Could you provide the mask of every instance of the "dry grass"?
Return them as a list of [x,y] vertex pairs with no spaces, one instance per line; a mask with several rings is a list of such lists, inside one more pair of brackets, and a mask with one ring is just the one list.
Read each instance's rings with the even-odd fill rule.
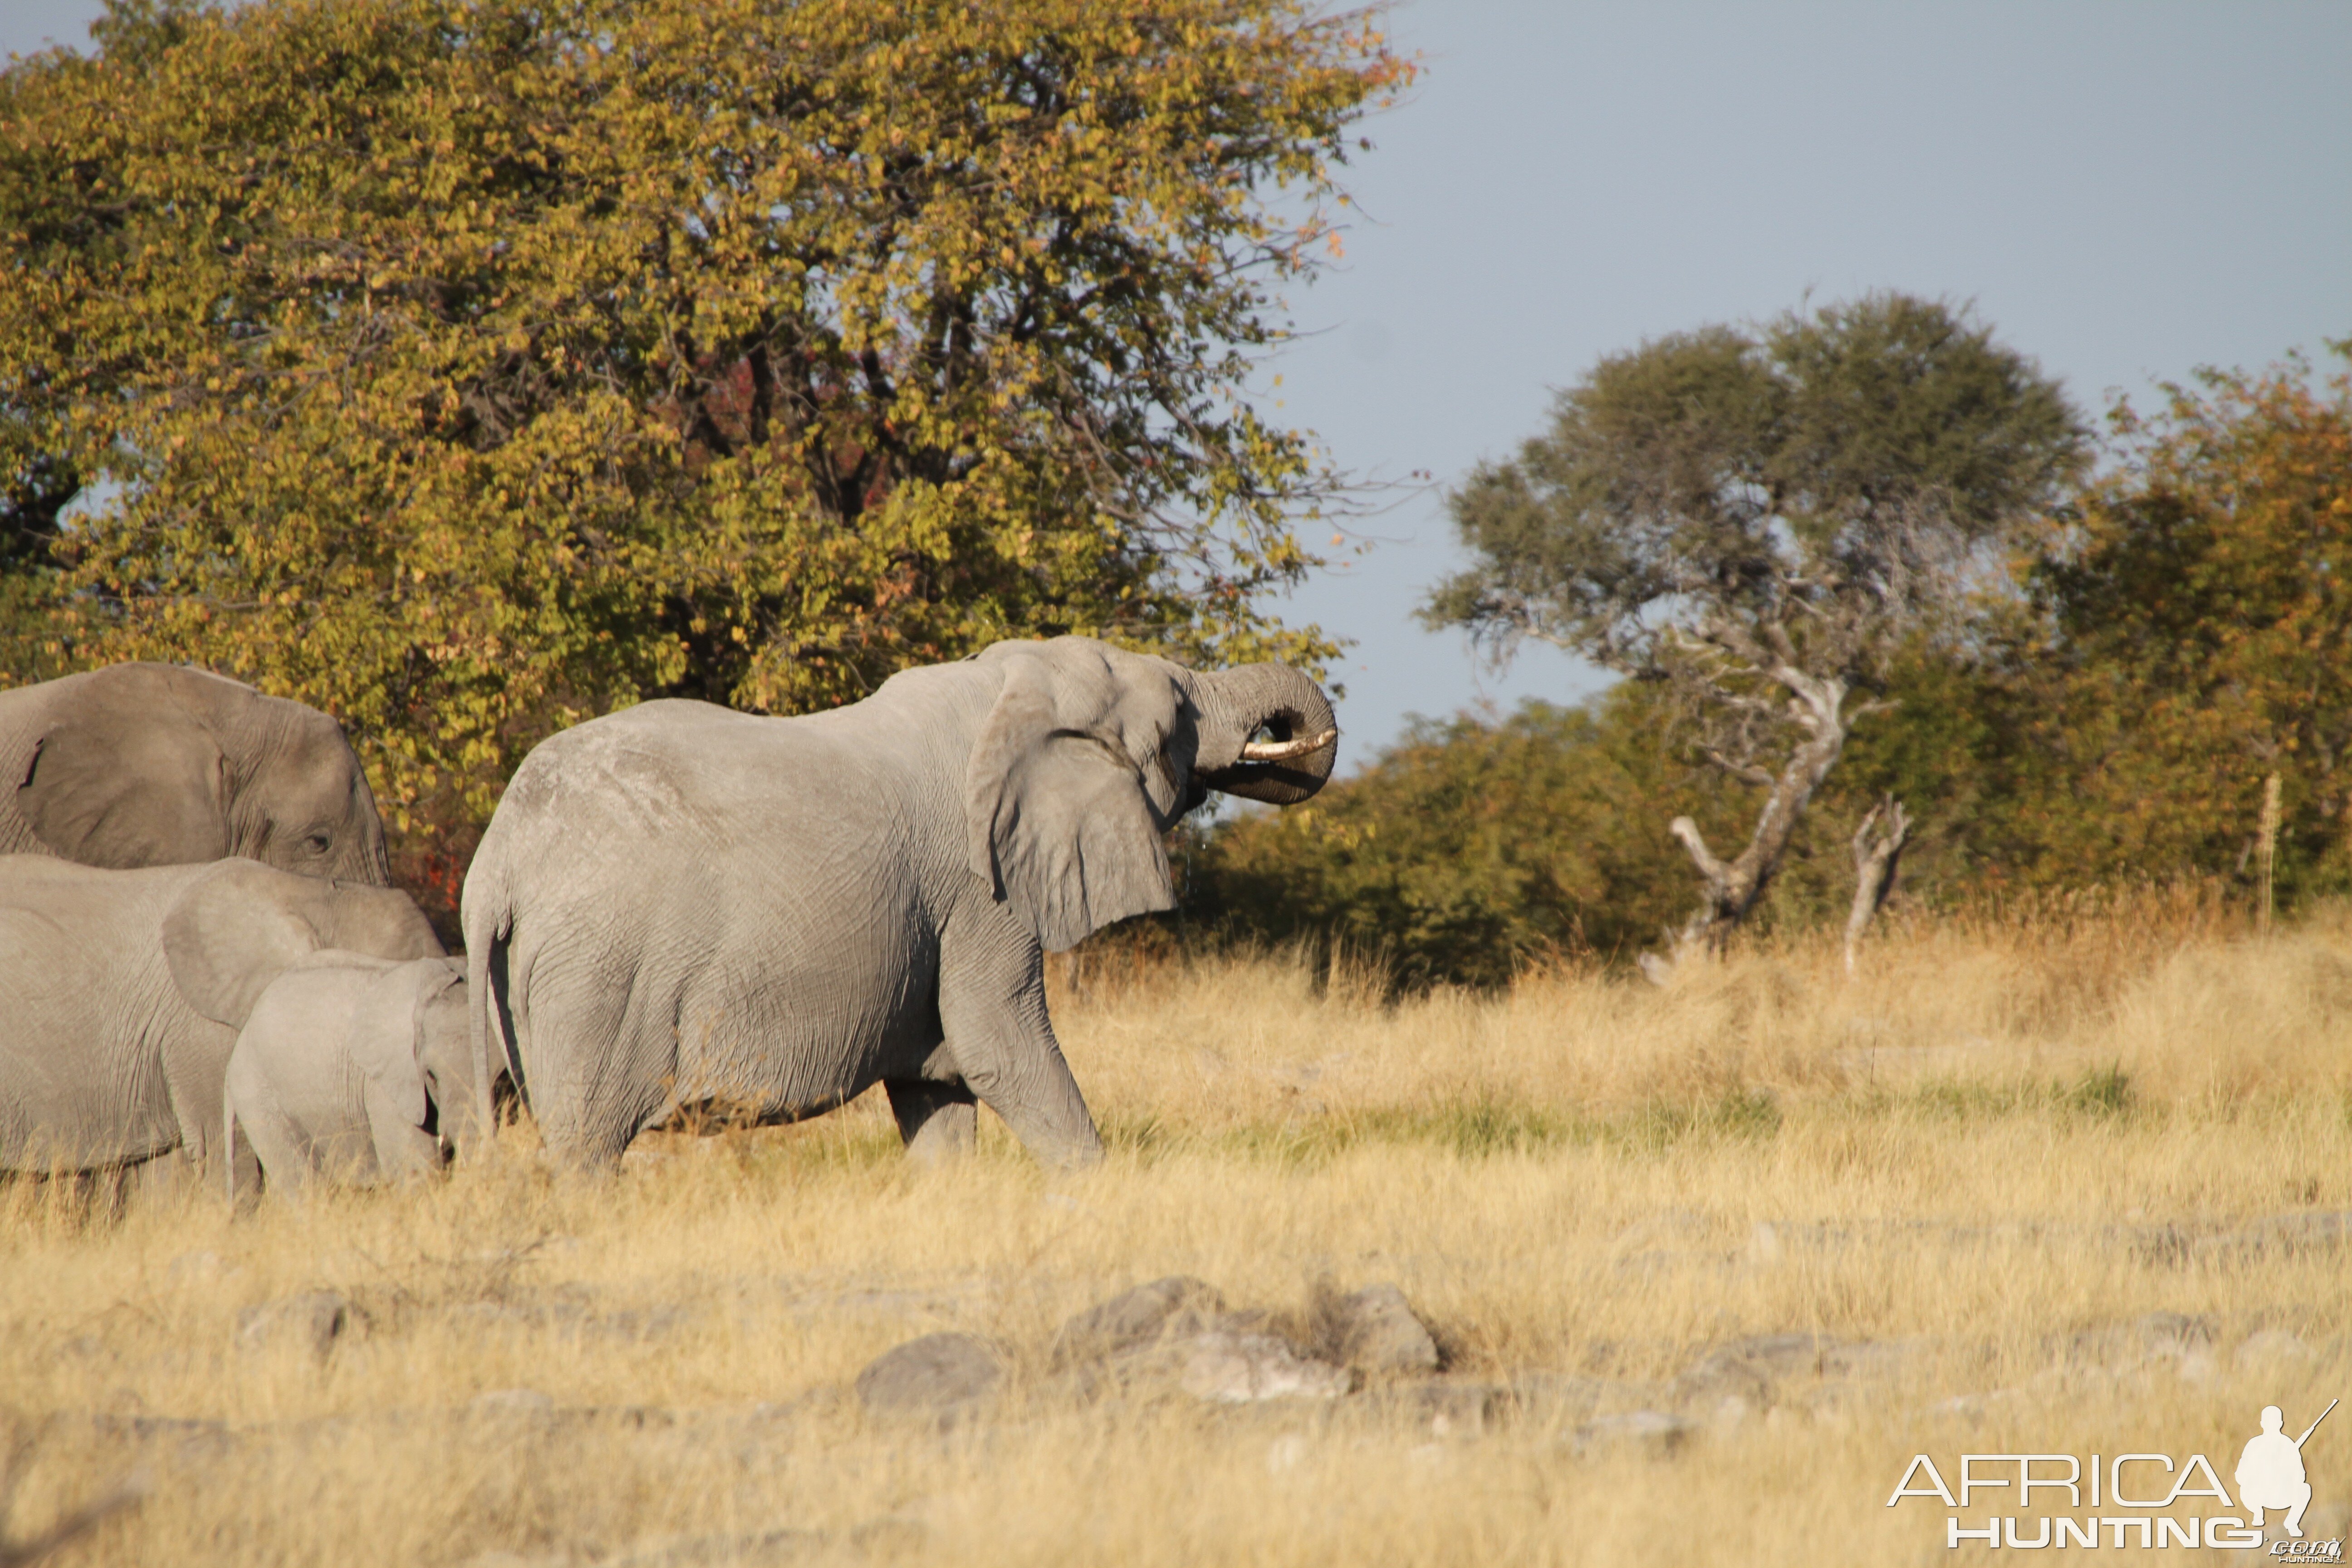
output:
[[[2264,1216],[2352,1208],[2352,929],[2327,916],[2260,941],[2194,901],[2148,900],[1922,924],[1887,938],[1851,983],[1826,945],[1759,951],[1663,990],[1584,973],[1530,976],[1505,998],[1442,994],[1386,1006],[1365,974],[1318,974],[1279,957],[1157,968],[1097,955],[1056,1016],[1113,1152],[1097,1175],[1049,1182],[992,1125],[963,1170],[912,1172],[874,1103],[803,1127],[657,1145],[611,1184],[552,1182],[524,1151],[421,1189],[341,1194],[233,1222],[205,1198],[152,1201],[104,1220],[55,1188],[0,1192],[0,1470],[16,1443],[19,1537],[145,1465],[152,1497],[68,1550],[59,1562],[436,1563],[503,1552],[551,1560],[1042,1563],[1857,1563],[1947,1560],[1940,1507],[1881,1507],[1914,1451],[2205,1451],[2225,1478],[2262,1403],[2280,1402],[2298,1426],[2348,1380],[2347,1248],[2248,1255],[2226,1240]],[[1181,1399],[1086,1405],[1032,1373],[1060,1319],[1132,1282],[1197,1274],[1237,1303],[1298,1309],[1321,1282],[1396,1281],[1440,1334],[1454,1380],[1520,1384],[1519,1415],[1480,1437],[1445,1436],[1374,1400],[1213,1410]],[[939,1327],[996,1335],[1025,1359],[998,1417],[943,1434],[869,1420],[843,1390],[872,1355]],[[1785,1384],[1736,1409],[1681,1374],[1713,1346],[1795,1331],[1883,1347],[1865,1375]],[[239,1348],[239,1311],[319,1289],[342,1291],[364,1321],[321,1363],[300,1347]],[[1577,1443],[1595,1412],[1674,1403],[1700,1425],[1672,1458]],[[2352,1426],[2338,1417],[2307,1449],[2324,1534],[2352,1498]],[[2186,1353],[2147,1353],[2130,1325],[2160,1311],[2203,1321]],[[547,1395],[553,1417],[493,1398],[516,1388]],[[646,1543],[724,1539],[728,1549],[650,1551]]]

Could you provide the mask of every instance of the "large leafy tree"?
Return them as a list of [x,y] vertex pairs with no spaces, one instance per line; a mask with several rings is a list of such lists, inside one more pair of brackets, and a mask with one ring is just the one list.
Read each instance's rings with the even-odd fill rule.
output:
[[1747,845],[1728,858],[1715,852],[1693,818],[1672,824],[1703,884],[1699,906],[1671,937],[1675,952],[1717,946],[1756,904],[1781,864],[1809,802],[1840,756],[1852,723],[1881,707],[1891,661],[1922,637],[1952,632],[1978,584],[2000,577],[2000,553],[2079,470],[2087,436],[2055,384],[1963,310],[1896,292],[1780,317],[1755,331],[1717,326],[1663,338],[1604,360],[1557,398],[1549,428],[1506,462],[1483,464],[1448,500],[1473,566],[1435,588],[1423,616],[1433,625],[1462,625],[1499,657],[1533,637],[1672,691],[1698,754],[1759,795]]
[[[903,665],[954,657],[1003,635],[1082,632],[1194,658],[1322,655],[1328,643],[1271,619],[1265,597],[1311,564],[1292,527],[1334,492],[1300,435],[1266,425],[1240,395],[1252,352],[1280,335],[1279,290],[1323,256],[1349,126],[1407,74],[1364,17],[1272,0],[257,0],[226,12],[171,0],[117,0],[99,57],[39,56],[0,75],[0,439],[14,542],[47,531],[63,659],[190,658],[330,709],[354,731],[397,820],[481,821],[519,751],[554,726],[648,695],[677,692],[782,712],[851,700]],[[55,499],[79,489],[86,507],[57,534]]]
[[2283,874],[2289,888],[2343,885],[2352,867],[2352,374],[2315,385],[2306,367],[2293,363],[2262,374],[2207,371],[2194,386],[2167,386],[2161,411],[2147,416],[2119,404],[2111,417],[2118,461],[2053,521],[2036,574],[2037,596],[2053,619],[2034,741],[2041,759],[2019,804],[2050,875],[2073,879],[2243,870],[2253,838],[2265,775],[2279,774],[2284,787]]

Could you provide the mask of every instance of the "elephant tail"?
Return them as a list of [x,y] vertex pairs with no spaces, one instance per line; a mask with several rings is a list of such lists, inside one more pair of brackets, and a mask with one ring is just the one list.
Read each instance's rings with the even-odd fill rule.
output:
[[511,995],[510,954],[514,927],[512,902],[506,881],[488,856],[478,857],[467,880],[463,907],[477,1124],[486,1140],[495,1131],[495,1080],[499,1071],[507,1073],[526,1107],[528,1102]]

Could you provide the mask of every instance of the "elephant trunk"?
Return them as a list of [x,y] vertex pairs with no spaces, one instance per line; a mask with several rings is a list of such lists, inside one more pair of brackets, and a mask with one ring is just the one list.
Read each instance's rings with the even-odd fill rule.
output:
[[354,834],[347,838],[338,879],[380,887],[393,887],[385,834],[374,798],[354,752],[352,761]]
[[1195,776],[1202,784],[1225,793],[1284,806],[1312,797],[1330,776],[1337,756],[1336,720],[1328,699],[1317,683],[1298,670],[1279,663],[1265,663],[1194,676],[1192,696],[1200,716]]

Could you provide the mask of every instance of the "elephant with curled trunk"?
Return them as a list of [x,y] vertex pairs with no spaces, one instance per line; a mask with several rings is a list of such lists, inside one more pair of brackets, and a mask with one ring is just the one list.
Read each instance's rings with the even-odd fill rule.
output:
[[1001,643],[967,660],[901,672],[857,704],[807,717],[761,719],[689,700],[650,701],[554,735],[526,758],[499,806],[467,879],[462,910],[478,1048],[477,1091],[510,1069],[555,1158],[591,1166],[615,1161],[635,1135],[690,1109],[719,1107],[770,1121],[823,1113],[881,1081],[910,1153],[926,1158],[968,1147],[983,1101],[1045,1163],[1091,1163],[1101,1144],[1047,1019],[1041,953],[1070,947],[1104,924],[1174,904],[1162,834],[1213,790],[1284,805],[1310,797],[1330,774],[1338,739],[1328,700],[1308,677],[1279,664],[1203,673],[1083,638]]
[[0,692],[0,854],[39,854],[108,868],[189,864],[244,857],[297,874],[383,887],[390,881],[382,825],[361,765],[334,718],[199,668],[130,662]]

